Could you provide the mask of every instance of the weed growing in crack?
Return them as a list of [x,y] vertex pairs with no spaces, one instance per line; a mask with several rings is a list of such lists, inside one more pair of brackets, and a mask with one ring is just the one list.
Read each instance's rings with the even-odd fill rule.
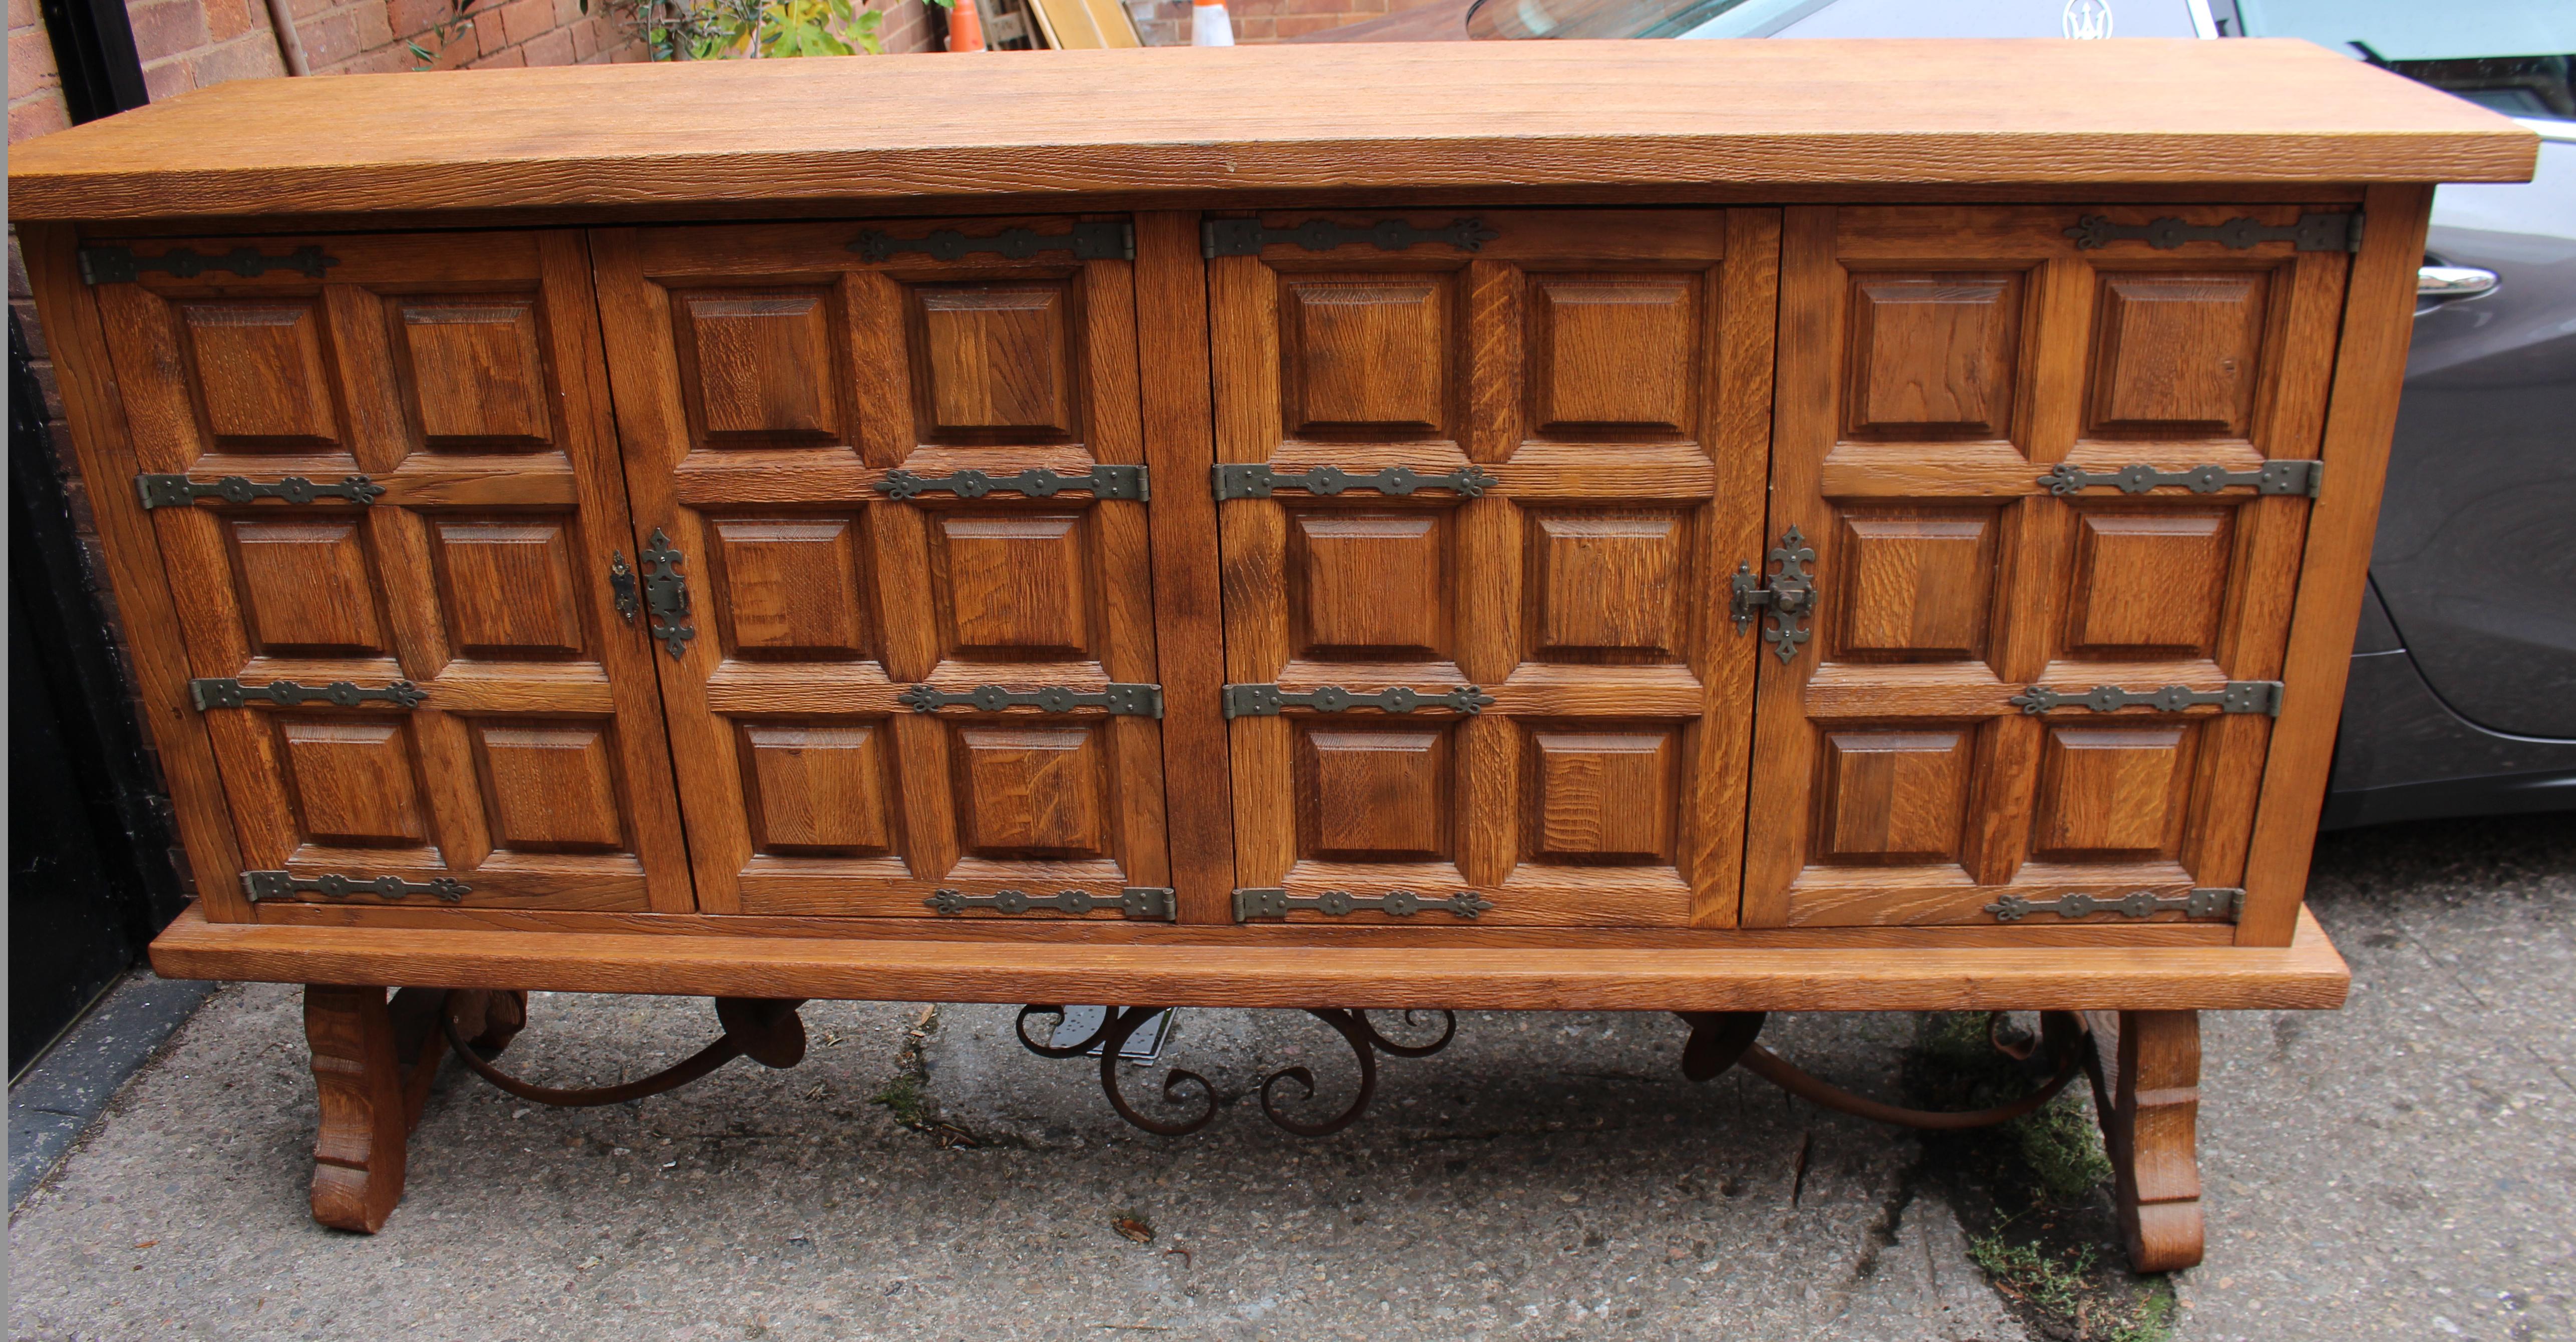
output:
[[886,1107],[897,1123],[909,1128],[919,1129],[926,1126],[929,1118],[929,1102],[918,1077],[908,1072],[896,1076],[871,1097],[872,1103]]

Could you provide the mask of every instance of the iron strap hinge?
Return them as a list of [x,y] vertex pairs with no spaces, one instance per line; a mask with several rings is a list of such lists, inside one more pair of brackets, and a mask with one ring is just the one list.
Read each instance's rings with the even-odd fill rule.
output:
[[1367,244],[1386,251],[1402,251],[1421,244],[1445,245],[1473,253],[1500,234],[1475,216],[1454,218],[1445,226],[1421,229],[1400,219],[1382,219],[1367,225],[1350,225],[1316,217],[1289,228],[1267,228],[1257,219],[1221,219],[1202,222],[1202,249],[1204,258],[1257,255],[1269,244],[1293,244],[1318,253],[1349,245]]
[[1265,918],[1285,918],[1291,910],[1305,910],[1340,918],[1355,912],[1377,912],[1396,917],[1410,917],[1422,912],[1445,912],[1461,918],[1473,919],[1494,905],[1470,891],[1458,891],[1444,898],[1428,898],[1412,890],[1396,889],[1374,897],[1358,896],[1347,890],[1327,890],[1314,897],[1292,897],[1284,888],[1238,888],[1233,897],[1235,919],[1238,923]]
[[138,257],[125,246],[91,246],[78,249],[75,260],[82,279],[88,285],[138,282],[144,272],[155,271],[185,279],[218,269],[249,280],[273,270],[293,271],[315,280],[324,279],[327,268],[341,263],[317,246],[302,246],[280,257],[263,254],[255,247],[239,247],[227,253],[209,254],[181,247],[153,257]]
[[241,476],[226,476],[211,482],[199,482],[179,473],[142,473],[134,477],[142,508],[185,507],[209,498],[239,505],[248,504],[260,498],[276,498],[291,504],[310,504],[322,498],[338,498],[364,507],[388,491],[363,474],[350,474],[335,484],[318,484],[303,476],[286,476],[272,484],[257,483]]
[[254,700],[292,707],[310,703],[325,703],[339,707],[354,707],[373,702],[387,703],[409,711],[426,700],[426,691],[412,682],[398,679],[381,688],[366,688],[344,680],[316,686],[281,680],[254,686],[233,678],[199,678],[189,681],[190,702],[200,711],[243,708]]
[[1983,908],[1999,922],[2016,922],[2034,913],[2050,913],[2069,920],[2086,918],[2096,913],[2111,913],[2135,919],[2145,919],[2160,911],[2179,911],[2193,918],[2223,917],[2232,923],[2240,919],[2246,892],[2240,888],[2197,888],[2180,897],[2160,897],[2145,889],[2112,899],[2083,893],[2067,894],[2053,901],[2034,901],[2018,895],[2007,895]]
[[1008,916],[1031,912],[1058,912],[1079,917],[1100,909],[1115,907],[1128,920],[1177,921],[1177,907],[1174,889],[1166,887],[1126,887],[1116,896],[1095,895],[1078,889],[1064,889],[1051,896],[1032,895],[1018,889],[1002,889],[989,896],[969,896],[955,889],[941,888],[923,903],[942,916],[956,915],[970,909],[988,909]]
[[902,469],[891,470],[876,487],[893,500],[908,500],[930,491],[944,492],[971,499],[997,492],[1044,498],[1068,491],[1090,493],[1097,500],[1148,501],[1151,492],[1146,466],[1130,464],[1102,464],[1083,472],[1066,474],[1042,467],[998,475],[970,468],[927,478]]
[[246,896],[253,901],[291,899],[299,892],[318,893],[334,899],[356,894],[374,894],[391,900],[413,895],[429,895],[455,903],[471,892],[471,886],[451,877],[438,877],[422,883],[390,875],[365,877],[333,873],[315,877],[301,877],[279,870],[243,872],[242,883]]
[[2236,217],[2215,225],[2194,225],[2175,217],[2162,217],[2145,224],[2121,224],[2101,215],[2082,215],[2074,226],[2063,230],[2079,250],[2099,249],[2118,241],[2143,241],[2155,249],[2173,249],[2190,242],[2215,242],[2240,251],[2265,242],[2290,241],[2298,252],[2359,252],[2364,230],[2364,214],[2355,211],[2336,213],[2303,213],[2293,225],[2264,225],[2249,217]]
[[1070,252],[1076,260],[1134,260],[1135,252],[1133,228],[1127,221],[1076,221],[1067,232],[1045,233],[1026,227],[1009,228],[991,236],[973,237],[954,229],[938,229],[918,239],[898,238],[876,230],[863,231],[847,248],[871,262],[885,262],[901,254],[918,254],[942,261],[957,261],[971,255],[993,255],[1015,260],[1027,259],[1043,253]]
[[2034,685],[2006,700],[2028,715],[2037,715],[2061,708],[2077,708],[2099,713],[2110,713],[2138,706],[2165,713],[2177,713],[2196,706],[2216,706],[2222,714],[2254,714],[2279,716],[2284,685],[2277,681],[2230,681],[2216,691],[2195,691],[2183,685],[2169,685],[2154,690],[2132,691],[2104,684],[2081,692],[2061,692]]
[[1474,465],[1441,474],[1427,475],[1402,465],[1365,473],[1354,473],[1335,466],[1318,466],[1302,472],[1283,472],[1263,463],[1221,463],[1213,468],[1213,486],[1216,499],[1269,498],[1275,489],[1287,488],[1330,497],[1355,489],[1405,497],[1425,489],[1449,490],[1467,498],[1477,498],[1500,480]]
[[[687,643],[697,636],[693,625],[680,622],[691,610],[686,578],[676,568],[686,560],[684,554],[671,546],[663,530],[656,526],[639,558],[645,568],[642,578],[644,605],[650,617],[648,632],[675,661],[684,656]],[[617,555],[617,565],[622,567],[622,555]]]
[[1768,575],[1757,574],[1750,563],[1741,563],[1732,578],[1731,613],[1738,634],[1745,632],[1758,614],[1768,622],[1762,636],[1785,665],[1795,659],[1800,646],[1813,636],[1803,621],[1814,611],[1816,599],[1814,576],[1807,567],[1816,561],[1816,553],[1794,524],[1783,533],[1780,544],[1767,552],[1766,563],[1774,568]]
[[1022,692],[990,683],[962,693],[945,692],[927,684],[914,684],[897,697],[917,713],[931,713],[945,707],[966,707],[985,712],[1001,712],[1014,707],[1033,708],[1052,714],[1068,713],[1082,708],[1098,708],[1113,716],[1163,717],[1163,696],[1160,684],[1110,683],[1093,692],[1062,686],[1044,686]]
[[2141,494],[2160,487],[2182,487],[2202,495],[2233,487],[2252,487],[2259,495],[2294,495],[2317,499],[2321,489],[2323,461],[2307,459],[2266,460],[2253,470],[2233,470],[2209,463],[2175,471],[2165,471],[2146,464],[2132,464],[2110,472],[2087,472],[2070,463],[2060,462],[2036,480],[2054,495],[2064,497],[2092,487],[2112,487],[2129,494]]
[[1323,713],[1338,713],[1371,707],[1391,714],[1407,714],[1420,710],[1446,710],[1473,716],[1497,701],[1476,685],[1463,685],[1437,693],[1399,686],[1373,692],[1356,692],[1328,684],[1308,692],[1284,692],[1278,684],[1229,684],[1224,687],[1224,717],[1279,716],[1285,708],[1300,707]]

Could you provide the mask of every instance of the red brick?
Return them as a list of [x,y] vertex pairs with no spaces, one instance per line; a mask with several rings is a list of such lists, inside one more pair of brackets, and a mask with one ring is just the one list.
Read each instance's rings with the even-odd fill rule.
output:
[[128,14],[138,55],[146,62],[191,51],[207,44],[209,39],[204,14],[197,0],[152,0],[129,8]]
[[[399,37],[412,38],[430,30],[450,17],[453,9],[448,0],[392,0],[388,7],[389,28]],[[436,43],[423,43],[432,46]]]
[[509,48],[498,53],[480,58],[470,63],[475,68],[508,68],[525,66],[526,62],[523,51],[517,48]]
[[552,0],[553,8],[553,25],[558,29],[569,27],[582,21],[585,16],[583,0]]
[[560,66],[574,63],[573,42],[569,31],[559,27],[531,41],[524,49],[527,64],[533,66]]
[[204,7],[205,20],[210,38],[217,42],[225,41],[250,31],[252,26],[252,7],[247,0],[205,0]]
[[150,101],[159,102],[186,92],[196,87],[189,63],[183,58],[173,57],[157,63],[146,63],[143,71],[147,96]]
[[51,45],[43,29],[12,31],[9,37],[8,95],[13,100],[59,86],[59,81]]
[[12,103],[9,108],[8,140],[15,143],[66,128],[70,125],[66,104],[58,90],[49,90]]
[[284,74],[283,61],[277,52],[272,35],[264,28],[191,58],[192,73],[198,87],[238,79],[272,77]]
[[567,29],[571,37],[575,62],[586,62],[601,50],[601,18],[586,18]]
[[365,49],[359,39],[355,15],[344,11],[337,11],[323,16],[315,21],[298,24],[299,33],[309,68],[318,71],[337,66]]
[[7,26],[12,31],[37,26],[41,21],[39,7],[35,0],[8,0],[7,15]]
[[1282,39],[1328,30],[1341,25],[1341,20],[1335,16],[1301,15],[1283,16],[1275,20],[1275,35]]
[[516,46],[532,40],[550,30],[555,25],[550,0],[513,0],[498,11],[510,46]]
[[483,57],[494,55],[509,45],[505,29],[498,8],[489,8],[475,14],[470,20],[473,39]]

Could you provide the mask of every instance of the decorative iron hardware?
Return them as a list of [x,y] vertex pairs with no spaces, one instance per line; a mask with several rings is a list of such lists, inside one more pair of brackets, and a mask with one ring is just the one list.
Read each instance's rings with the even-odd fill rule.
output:
[[1078,889],[1064,889],[1051,896],[1035,895],[1016,889],[1002,889],[989,896],[969,896],[958,890],[941,888],[923,903],[941,915],[956,915],[968,909],[989,909],[1008,916],[1034,911],[1049,911],[1081,916],[1098,909],[1115,908],[1128,920],[1177,921],[1177,907],[1173,889],[1160,887],[1126,887],[1116,896],[1095,895]]
[[1133,228],[1123,221],[1088,221],[1075,223],[1067,233],[1041,233],[1031,228],[1015,227],[987,237],[972,237],[953,229],[939,229],[919,239],[902,239],[874,230],[864,231],[847,248],[871,262],[885,262],[900,254],[919,254],[947,262],[981,254],[1021,260],[1048,252],[1069,252],[1077,259],[1133,260],[1135,256]]
[[2128,494],[2141,494],[2159,487],[2184,487],[2196,493],[2208,494],[2230,487],[2252,487],[2260,495],[2298,495],[2316,499],[2321,487],[2323,462],[2314,460],[2269,460],[2252,470],[2236,470],[2205,464],[2178,471],[2164,471],[2145,464],[2132,464],[2111,472],[2086,472],[2070,463],[2058,463],[2036,481],[2061,498],[2091,487],[2114,487]]
[[1203,257],[1258,255],[1267,244],[1294,244],[1313,252],[1329,251],[1346,245],[1369,244],[1386,251],[1401,251],[1423,244],[1445,245],[1473,253],[1501,234],[1473,216],[1456,218],[1443,227],[1419,228],[1400,219],[1382,219],[1368,225],[1348,225],[1317,217],[1290,228],[1266,228],[1256,219],[1207,220],[1202,227]]
[[2195,691],[2183,685],[2168,685],[2152,691],[2131,691],[2104,684],[2083,692],[2061,692],[2034,685],[2007,699],[2025,714],[2036,715],[2060,708],[2079,708],[2105,714],[2133,707],[2146,707],[2162,713],[2178,713],[2195,706],[2217,706],[2222,714],[2258,714],[2278,717],[2284,683],[2276,681],[2232,681],[2215,691]]
[[638,555],[646,569],[643,579],[644,598],[650,616],[649,635],[661,643],[674,660],[683,658],[687,642],[696,636],[695,626],[678,623],[690,612],[691,604],[685,577],[677,572],[677,566],[686,561],[683,553],[671,547],[663,530],[657,527],[650,536],[650,545]]
[[[1208,1125],[1218,1109],[1216,1091],[1201,1074],[1176,1068],[1168,1072],[1159,1090],[1166,1105],[1193,1104],[1193,1111],[1174,1119],[1153,1118],[1137,1110],[1121,1091],[1120,1062],[1135,1060],[1128,1043],[1140,1030],[1169,1019],[1168,1008],[1150,1005],[1121,1008],[1068,1008],[1047,1003],[1024,1006],[1015,1021],[1015,1033],[1031,1054],[1050,1059],[1098,1056],[1102,1091],[1120,1117],[1140,1129],[1166,1136],[1186,1135]],[[1445,1049],[1456,1035],[1456,1014],[1438,1009],[1442,1027],[1437,1036],[1417,1045],[1398,1042],[1376,1028],[1365,1010],[1309,1007],[1308,1013],[1333,1028],[1353,1053],[1358,1070],[1356,1095],[1336,1113],[1319,1121],[1292,1118],[1273,1093],[1284,1083],[1300,1089],[1299,1102],[1316,1096],[1315,1072],[1299,1064],[1266,1075],[1258,1088],[1264,1113],[1287,1131],[1309,1137],[1330,1135],[1351,1125],[1369,1108],[1376,1082],[1375,1053],[1410,1059],[1429,1057]],[[1042,1043],[1025,1028],[1030,1018],[1052,1016],[1056,1022],[1049,1043]],[[1076,1013],[1097,1009],[1098,1021],[1070,1043],[1056,1042],[1075,1032]],[[1414,1010],[1403,1012],[1407,1028],[1417,1026]]]
[[1063,686],[1046,686],[1027,691],[1014,691],[1001,685],[984,685],[965,693],[943,692],[928,684],[915,684],[901,694],[898,700],[919,713],[930,713],[944,707],[963,706],[986,712],[1000,712],[1013,707],[1035,708],[1046,713],[1066,713],[1081,708],[1099,708],[1114,716],[1136,716],[1160,719],[1163,715],[1162,688],[1157,684],[1112,683],[1097,691],[1079,691]]
[[1219,500],[1271,497],[1274,489],[1289,488],[1329,497],[1354,489],[1406,497],[1424,489],[1447,489],[1467,498],[1477,498],[1500,480],[1474,465],[1438,475],[1425,475],[1405,465],[1358,475],[1334,466],[1321,466],[1297,473],[1280,472],[1265,464],[1220,463],[1213,469],[1214,496]]
[[1292,910],[1308,910],[1339,918],[1355,912],[1373,911],[1396,917],[1410,917],[1423,912],[1445,912],[1471,920],[1494,905],[1470,891],[1460,891],[1444,898],[1429,898],[1411,890],[1395,889],[1374,897],[1358,896],[1347,890],[1331,889],[1313,897],[1293,897],[1283,888],[1238,888],[1234,893],[1234,912],[1237,923],[1264,918],[1284,918]]
[[319,893],[334,900],[356,894],[374,894],[391,900],[414,895],[430,895],[449,902],[460,901],[472,888],[451,877],[437,877],[425,882],[408,881],[393,875],[366,877],[332,873],[314,877],[300,877],[286,871],[244,871],[241,879],[246,896],[253,901],[291,899],[299,892]]
[[894,500],[908,500],[930,491],[946,492],[974,500],[995,491],[1044,498],[1068,491],[1087,491],[1097,499],[1145,501],[1149,498],[1149,479],[1144,465],[1097,465],[1086,472],[1067,474],[1040,467],[1002,476],[969,469],[929,478],[898,469],[888,472],[877,487]]
[[2249,217],[2236,217],[2215,225],[2194,225],[2174,217],[2159,218],[2147,224],[2119,224],[2102,215],[2082,215],[2075,226],[2063,230],[2079,250],[2099,249],[2118,241],[2143,241],[2158,249],[2173,249],[2190,242],[2216,242],[2241,251],[2265,242],[2288,241],[2300,252],[2358,252],[2364,229],[2364,217],[2360,212],[2302,214],[2294,225],[2264,225]]
[[125,246],[95,246],[79,248],[76,261],[84,284],[135,283],[145,271],[156,271],[185,279],[218,269],[249,280],[273,270],[292,271],[317,280],[324,278],[326,269],[341,262],[315,246],[303,246],[281,256],[265,255],[252,246],[212,255],[181,247],[153,257],[138,257]]
[[318,484],[302,476],[287,476],[272,484],[257,483],[241,476],[226,476],[212,482],[195,482],[182,473],[143,473],[134,477],[143,509],[191,505],[200,500],[211,498],[238,505],[262,498],[276,498],[291,504],[308,504],[324,497],[338,498],[364,507],[387,491],[363,474],[352,474],[335,484]]
[[190,700],[199,711],[242,708],[255,700],[293,707],[313,701],[340,707],[355,707],[368,702],[384,702],[409,711],[427,699],[426,691],[412,682],[398,679],[381,688],[366,688],[344,680],[316,686],[281,680],[262,685],[251,685],[234,678],[199,678],[189,681]]
[[641,608],[637,577],[620,551],[613,551],[609,575],[613,605],[620,616],[631,626],[636,622]]
[[1301,693],[1284,692],[1277,684],[1227,684],[1224,691],[1224,717],[1277,716],[1287,707],[1301,707],[1324,713],[1338,713],[1372,707],[1388,713],[1407,714],[1422,709],[1447,710],[1473,716],[1496,701],[1477,686],[1464,684],[1444,693],[1432,693],[1401,686],[1374,692],[1353,692],[1332,684]]
[[1784,532],[1780,545],[1768,551],[1766,562],[1779,567],[1766,577],[1755,573],[1750,563],[1741,563],[1732,578],[1731,613],[1738,633],[1744,633],[1759,613],[1768,621],[1761,638],[1770,644],[1784,665],[1792,661],[1813,633],[1802,623],[1814,610],[1816,600],[1814,578],[1806,566],[1814,562],[1817,554],[1794,524]]
[[2096,913],[2113,913],[2133,919],[2145,919],[2160,911],[2180,911],[2194,918],[2223,917],[2232,922],[2240,919],[2245,892],[2238,888],[2197,888],[2180,897],[2160,897],[2144,889],[2114,899],[2079,893],[2065,895],[2053,901],[2033,901],[2018,895],[2007,895],[1983,908],[1999,922],[2016,922],[2034,913],[2050,913],[2066,919],[2081,919]]

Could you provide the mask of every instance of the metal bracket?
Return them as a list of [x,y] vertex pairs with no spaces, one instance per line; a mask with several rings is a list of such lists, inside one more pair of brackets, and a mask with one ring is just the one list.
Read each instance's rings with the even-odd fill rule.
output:
[[2037,715],[2061,708],[2079,708],[2107,714],[2126,708],[2145,707],[2164,713],[2177,713],[2195,706],[2217,706],[2222,714],[2279,715],[2284,683],[2276,681],[2231,681],[2217,691],[2195,691],[2183,685],[2168,685],[2152,691],[2132,691],[2105,685],[2074,693],[2055,691],[2035,684],[2007,700],[2028,715]]
[[1799,647],[1813,635],[1801,622],[1812,613],[1816,602],[1814,578],[1805,566],[1814,562],[1817,554],[1794,524],[1783,533],[1781,544],[1767,552],[1767,563],[1779,566],[1769,576],[1757,575],[1749,563],[1741,563],[1732,578],[1731,612],[1738,634],[1744,633],[1758,614],[1768,619],[1761,638],[1771,644],[1784,665],[1795,659]]
[[863,231],[847,248],[871,262],[885,262],[900,254],[919,254],[943,261],[957,261],[971,255],[986,254],[1017,260],[1051,252],[1069,252],[1077,259],[1133,260],[1135,255],[1132,225],[1122,221],[1076,221],[1066,233],[1042,233],[1027,227],[1011,228],[987,237],[972,237],[953,229],[938,229],[918,239],[901,239],[876,230]]
[[2265,242],[2288,241],[2299,252],[2359,252],[2364,228],[2364,216],[2358,212],[2304,214],[2292,225],[2264,225],[2249,217],[2237,217],[2215,225],[2194,225],[2174,217],[2160,218],[2146,224],[2119,224],[2102,215],[2082,215],[2075,226],[2063,230],[2079,250],[2099,249],[2118,241],[2143,241],[2158,249],[2173,249],[2190,242],[2216,242],[2241,251]]
[[651,534],[648,547],[638,555],[646,570],[642,580],[646,607],[650,614],[649,636],[661,642],[674,660],[684,657],[686,644],[697,635],[694,626],[678,623],[690,612],[691,604],[685,577],[677,572],[677,566],[686,561],[683,553],[671,547],[663,530],[657,527]]
[[2086,472],[2070,463],[2058,463],[2036,481],[2061,498],[2091,487],[2114,487],[2127,494],[2141,494],[2159,487],[2184,487],[2196,493],[2213,493],[2229,487],[2252,487],[2260,495],[2299,495],[2314,499],[2320,494],[2323,463],[2319,460],[2267,460],[2254,470],[2232,470],[2216,465],[2205,464],[2177,471],[2164,471],[2145,464],[2132,464],[2111,472]]
[[391,900],[413,895],[431,895],[448,902],[458,902],[472,889],[457,878],[440,877],[424,882],[407,881],[397,876],[356,877],[333,873],[315,877],[299,877],[285,871],[244,871],[241,881],[246,895],[252,901],[291,899],[299,892],[318,893],[334,899],[356,894],[374,894]]
[[157,271],[185,279],[219,269],[249,280],[273,270],[292,271],[317,280],[324,278],[326,269],[341,262],[315,246],[299,247],[283,256],[265,255],[252,246],[221,254],[209,254],[182,247],[151,257],[138,257],[125,246],[94,246],[79,248],[76,261],[84,284],[136,283],[144,272]]
[[1041,466],[1002,476],[971,469],[956,471],[943,476],[925,477],[900,469],[890,471],[876,486],[893,500],[908,500],[930,491],[946,492],[974,500],[995,491],[1044,498],[1068,491],[1087,491],[1100,500],[1149,500],[1149,481],[1145,465],[1098,465],[1083,473],[1065,474]]
[[308,504],[324,497],[338,498],[364,507],[387,491],[363,474],[350,474],[337,484],[318,484],[302,476],[286,476],[272,484],[257,483],[241,476],[226,476],[212,482],[197,482],[180,473],[141,473],[134,478],[143,509],[177,506],[184,507],[209,497],[233,504],[247,504],[261,498],[277,498],[291,504]]
[[426,691],[412,682],[398,679],[381,688],[367,688],[342,680],[315,687],[281,679],[264,685],[250,685],[233,678],[199,678],[189,681],[190,700],[199,711],[242,708],[255,700],[293,707],[313,701],[340,707],[355,707],[368,702],[384,702],[409,711],[427,699]]
[[631,626],[636,622],[641,608],[637,578],[620,551],[613,551],[609,575],[613,605],[620,616]]
[[969,896],[958,890],[941,888],[923,903],[941,915],[956,915],[968,909],[989,909],[1010,916],[1032,911],[1048,911],[1084,916],[1098,909],[1116,907],[1128,920],[1177,921],[1177,907],[1173,889],[1164,887],[1126,887],[1115,897],[1094,895],[1078,889],[1064,889],[1052,896],[1039,896],[1015,889],[1002,889],[989,896]]
[[1112,683],[1097,691],[1079,691],[1064,686],[1046,686],[1027,691],[1014,691],[1001,685],[984,685],[965,693],[947,693],[927,684],[914,684],[900,695],[898,700],[918,713],[930,713],[944,707],[968,706],[982,712],[1001,712],[1014,707],[1036,708],[1045,713],[1068,713],[1080,708],[1099,708],[1114,716],[1136,716],[1160,719],[1163,715],[1162,687],[1158,684]]
[[1229,684],[1224,687],[1224,717],[1279,716],[1285,708],[1300,707],[1323,713],[1338,713],[1372,707],[1388,713],[1407,714],[1423,709],[1451,711],[1472,716],[1497,701],[1475,685],[1462,685],[1444,693],[1432,693],[1401,686],[1374,692],[1354,692],[1330,684],[1309,692],[1290,693],[1273,684]]
[[2079,893],[2068,894],[2054,901],[2033,901],[2018,895],[2007,895],[1983,908],[1999,922],[2016,922],[2034,913],[2050,913],[2066,919],[2082,919],[2100,911],[2137,919],[2147,918],[2160,911],[2180,911],[2193,918],[2223,917],[2232,923],[2241,917],[2245,892],[2240,888],[2198,888],[2181,897],[2159,897],[2145,889],[2114,899]]
[[1438,475],[1425,475],[1405,465],[1357,475],[1335,466],[1319,466],[1300,473],[1283,473],[1265,464],[1220,464],[1213,469],[1213,485],[1216,499],[1270,498],[1274,489],[1289,488],[1329,497],[1355,489],[1405,497],[1424,489],[1447,489],[1467,498],[1477,498],[1500,480],[1475,465]]
[[1327,890],[1314,897],[1293,897],[1283,888],[1238,888],[1234,893],[1234,912],[1237,923],[1264,918],[1284,918],[1292,910],[1313,911],[1336,917],[1369,910],[1395,917],[1410,917],[1421,912],[1445,912],[1468,920],[1495,906],[1470,891],[1458,891],[1445,898],[1427,898],[1412,890],[1396,889],[1375,897],[1363,897],[1346,890]]
[[1446,227],[1420,228],[1399,219],[1382,219],[1368,225],[1350,225],[1316,217],[1290,228],[1265,228],[1258,219],[1227,219],[1202,222],[1202,249],[1204,258],[1257,255],[1269,244],[1294,244],[1319,253],[1348,245],[1369,244],[1386,251],[1401,251],[1417,245],[1436,244],[1473,252],[1500,234],[1475,216],[1455,218]]

